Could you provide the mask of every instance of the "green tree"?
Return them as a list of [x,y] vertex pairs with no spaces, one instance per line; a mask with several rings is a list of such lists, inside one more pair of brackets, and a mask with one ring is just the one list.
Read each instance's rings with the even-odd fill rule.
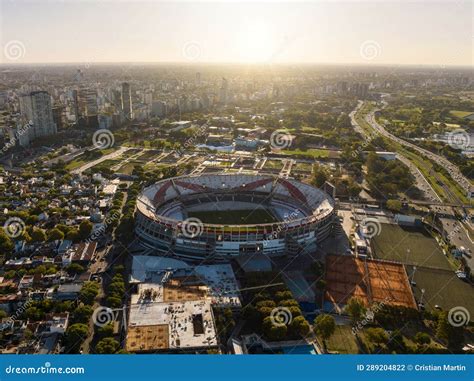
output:
[[61,240],[64,239],[64,233],[60,230],[56,228],[49,230],[47,234],[48,240],[49,241]]
[[273,341],[280,341],[286,338],[288,327],[284,324],[275,324],[273,318],[268,315],[263,321],[262,326],[265,337]]
[[102,338],[109,337],[113,336],[114,330],[114,328],[112,324],[107,324],[107,325],[97,328],[97,333],[98,337],[102,339]]
[[6,235],[4,229],[0,229],[0,252],[3,253],[9,253],[13,250],[14,246],[14,245],[10,237]]
[[390,199],[386,201],[386,204],[387,208],[395,212],[400,212],[402,207],[402,203],[400,200]]
[[67,352],[72,353],[77,353],[83,341],[87,338],[89,330],[88,325],[80,323],[70,325],[66,331],[65,339],[66,347]]
[[353,323],[354,323],[360,320],[365,312],[365,308],[364,305],[360,299],[353,297],[351,297],[348,301],[345,307],[345,312],[347,312],[350,316]]
[[95,352],[98,354],[113,354],[119,350],[120,346],[119,342],[113,338],[109,337],[106,337],[98,342],[95,348]]
[[365,332],[367,339],[376,344],[386,344],[388,341],[388,336],[384,329],[380,328],[369,328],[365,330]]
[[416,344],[425,345],[430,344],[431,340],[430,336],[426,333],[422,332],[418,332],[414,337],[414,342],[418,343]]
[[36,228],[35,227],[31,233],[31,238],[33,242],[42,242],[46,241],[47,237],[45,231],[42,229]]
[[87,239],[90,235],[92,231],[93,227],[93,223],[88,220],[82,220],[79,226],[79,235],[81,239]]
[[82,323],[87,324],[89,321],[93,313],[93,310],[91,306],[86,305],[82,305],[77,307],[74,311],[74,321],[77,323]]
[[299,336],[303,336],[303,337],[307,335],[310,329],[309,323],[306,320],[303,316],[298,316],[294,317],[289,326],[290,326],[290,330],[294,335]]
[[316,187],[320,187],[327,181],[328,177],[327,171],[326,170],[323,166],[316,164],[313,167],[313,173],[312,184],[316,186]]
[[313,326],[315,333],[323,340],[323,344],[326,348],[326,341],[334,334],[336,326],[335,319],[330,315],[326,314],[322,314],[317,316],[314,322],[314,326]]
[[81,289],[79,296],[80,300],[86,304],[91,305],[93,304],[95,299],[99,292],[99,286],[97,282],[91,282],[93,281],[89,282],[85,282]]
[[69,273],[67,274],[73,275],[81,273],[86,270],[84,268],[84,267],[76,263],[72,263],[66,267],[65,270]]
[[66,237],[67,239],[75,243],[80,241],[81,237],[80,236],[79,230],[75,229],[71,229],[67,232]]

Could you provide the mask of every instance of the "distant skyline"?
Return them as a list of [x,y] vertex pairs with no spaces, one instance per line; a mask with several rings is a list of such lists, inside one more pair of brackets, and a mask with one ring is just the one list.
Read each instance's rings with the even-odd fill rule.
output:
[[170,1],[113,1],[70,0],[62,1],[46,0],[24,1],[0,0],[0,22],[1,64],[28,63],[178,62],[197,63],[284,63],[359,64],[382,65],[391,64],[414,65],[473,66],[474,46],[472,2],[460,0],[434,2],[388,1],[310,1],[302,2],[268,1],[258,2],[242,1],[238,2]]

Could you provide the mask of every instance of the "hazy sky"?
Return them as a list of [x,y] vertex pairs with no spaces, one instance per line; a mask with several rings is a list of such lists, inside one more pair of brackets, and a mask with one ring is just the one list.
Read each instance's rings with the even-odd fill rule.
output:
[[455,0],[414,2],[403,0],[397,2],[375,1],[308,1],[304,2],[272,1],[253,2],[249,1],[159,1],[65,0],[61,1],[43,0],[26,1],[20,0],[0,0],[0,29],[1,55],[3,63],[58,62],[242,62],[284,63],[289,62],[395,64],[473,65],[473,15],[471,1]]

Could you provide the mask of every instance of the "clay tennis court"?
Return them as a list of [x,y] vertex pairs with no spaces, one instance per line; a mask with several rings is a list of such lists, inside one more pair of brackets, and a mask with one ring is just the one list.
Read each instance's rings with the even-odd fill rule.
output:
[[402,264],[385,261],[375,260],[364,260],[349,256],[328,255],[326,259],[326,278],[325,305],[332,304],[332,308],[340,311],[351,297],[355,297],[359,299],[367,306],[378,303],[403,306],[417,309],[416,302],[414,298],[404,266]]

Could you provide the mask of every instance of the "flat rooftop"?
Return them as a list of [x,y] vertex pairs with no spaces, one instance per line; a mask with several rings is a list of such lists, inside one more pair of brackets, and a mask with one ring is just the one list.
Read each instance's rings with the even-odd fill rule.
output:
[[[239,288],[240,288],[236,279],[231,264],[218,264],[191,266],[182,261],[171,258],[144,256],[133,256],[131,282],[161,285],[162,300],[173,299],[173,295],[172,281],[177,281],[181,283],[180,288],[187,286],[186,292],[196,292],[196,290],[189,287],[192,285],[196,286],[201,285],[207,287],[205,298],[209,300],[211,304],[222,307],[241,307]],[[163,284],[167,285],[163,289]],[[165,292],[167,296],[164,299]]]
[[383,303],[389,305],[395,305],[408,307],[416,309],[417,307],[405,269],[403,264],[377,260],[363,260],[350,256],[330,255],[326,257],[326,275],[325,308],[342,309],[347,302],[351,297],[355,297],[359,299],[367,306],[376,303]]
[[130,351],[146,351],[176,349],[185,349],[213,347],[217,346],[217,336],[212,313],[211,302],[206,300],[165,303],[145,300],[130,306],[129,323],[126,342],[126,348]]

